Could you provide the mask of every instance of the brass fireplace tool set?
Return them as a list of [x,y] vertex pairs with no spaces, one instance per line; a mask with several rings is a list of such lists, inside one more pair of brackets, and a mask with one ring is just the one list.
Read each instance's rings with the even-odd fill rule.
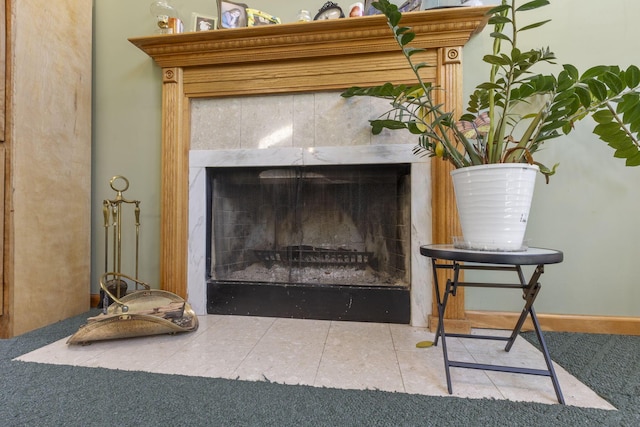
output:
[[[97,341],[194,331],[198,329],[198,319],[188,302],[179,296],[170,292],[151,288],[148,284],[138,279],[140,223],[140,201],[124,199],[123,194],[128,188],[130,183],[124,176],[114,176],[110,181],[110,186],[116,193],[115,200],[103,200],[103,208],[105,235],[105,272],[100,279],[102,314],[88,318],[86,324],[80,327],[78,331],[68,339],[67,344],[84,344]],[[135,228],[135,278],[122,273],[122,218],[124,205],[134,206]],[[112,235],[111,261],[112,269],[109,270],[109,234]],[[129,284],[134,285],[134,290],[128,294]],[[121,186],[116,185],[121,181]]]

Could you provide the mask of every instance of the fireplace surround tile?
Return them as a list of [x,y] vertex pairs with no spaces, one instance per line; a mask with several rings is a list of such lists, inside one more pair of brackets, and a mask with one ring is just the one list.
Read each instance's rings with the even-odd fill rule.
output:
[[262,149],[274,147],[293,147],[294,109],[294,95],[280,95],[278,96],[256,97],[246,97],[241,99],[241,122],[236,124],[241,128],[241,139],[240,143],[242,148],[258,148]]
[[242,119],[242,103],[240,98],[220,98],[213,102],[206,102],[203,100],[195,100],[191,102],[191,115],[192,119],[191,134],[191,149],[204,149],[211,148],[214,143],[217,149],[236,149],[241,148],[240,142],[242,139],[242,126],[229,124],[240,124]]
[[431,243],[431,206],[430,159],[413,156],[412,150],[415,145],[415,136],[404,132],[385,132],[381,135],[372,135],[367,118],[377,118],[388,109],[387,101],[364,98],[342,99],[337,92],[315,92],[291,95],[275,95],[233,98],[207,98],[191,100],[191,133],[189,207],[188,299],[198,314],[206,314],[206,244],[205,239],[206,219],[206,168],[227,167],[383,164],[405,163],[411,166],[411,325],[427,326],[431,307],[430,269],[423,257],[419,257],[419,245]]
[[292,145],[295,147],[313,147],[315,143],[315,138],[316,118],[314,113],[315,109],[315,103],[318,98],[316,94],[309,93],[307,94],[299,94],[293,97],[293,140]]
[[379,135],[372,135],[367,119],[376,119],[388,110],[388,101],[368,98],[343,99],[338,92],[260,96],[236,98],[196,99],[191,101],[191,150],[248,149],[260,149],[276,147],[314,147],[400,144],[415,143],[415,136],[407,133],[384,131]]

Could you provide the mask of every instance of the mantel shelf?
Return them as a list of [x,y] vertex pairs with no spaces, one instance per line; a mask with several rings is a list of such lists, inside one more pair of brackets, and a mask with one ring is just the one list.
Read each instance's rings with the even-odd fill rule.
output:
[[[309,58],[399,51],[392,37],[384,15],[374,15],[365,17],[229,29],[168,35],[158,35],[132,38],[128,40],[146,53],[161,67],[190,67],[207,65]],[[439,9],[403,14],[402,24],[413,28],[417,35],[414,45],[429,48],[463,46],[472,35],[482,30],[488,21],[486,14],[491,8],[484,6]]]

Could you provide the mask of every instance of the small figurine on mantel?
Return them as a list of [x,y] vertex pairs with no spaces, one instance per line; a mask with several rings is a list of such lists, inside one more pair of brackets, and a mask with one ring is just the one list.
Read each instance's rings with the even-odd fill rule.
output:
[[159,0],[151,3],[150,8],[151,15],[156,18],[158,27],[157,32],[161,34],[174,34],[183,32],[183,25],[182,21],[179,17],[178,11],[165,0]]
[[309,22],[311,21],[311,17],[309,11],[303,9],[298,12],[297,21],[300,22]]
[[319,10],[317,14],[315,15],[314,20],[323,20],[344,18],[345,15],[341,7],[337,4],[328,0]]

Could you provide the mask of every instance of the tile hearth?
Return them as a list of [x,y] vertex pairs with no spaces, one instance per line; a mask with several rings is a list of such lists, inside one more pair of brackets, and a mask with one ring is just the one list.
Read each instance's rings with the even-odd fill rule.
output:
[[[63,339],[17,358],[24,362],[30,362],[151,372],[165,374],[271,382],[348,389],[367,389],[436,396],[447,396],[441,347],[416,348],[416,342],[433,339],[434,335],[425,329],[407,325],[218,315],[199,316],[200,328],[194,333],[148,337],[97,343],[86,346],[68,346]],[[453,397],[480,398],[558,404],[549,378],[504,373],[457,369],[452,368]],[[509,353],[504,352],[503,343],[449,338],[447,344],[451,357],[467,361],[544,367],[543,356],[530,344],[520,336]],[[568,405],[612,410],[616,409],[556,364],[561,387]]]

